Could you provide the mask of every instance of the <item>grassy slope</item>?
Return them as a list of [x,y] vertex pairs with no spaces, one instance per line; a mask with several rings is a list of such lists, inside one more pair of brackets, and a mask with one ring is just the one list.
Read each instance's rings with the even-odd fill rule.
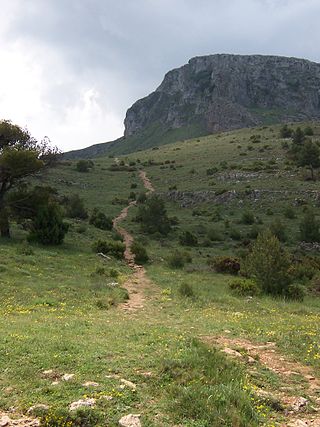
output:
[[[175,422],[188,426],[231,425],[257,425],[261,411],[271,426],[270,409],[257,403],[254,416],[248,415],[250,397],[245,390],[253,385],[274,389],[284,382],[269,371],[261,368],[253,378],[242,373],[235,383],[240,388],[231,392],[238,397],[231,419],[223,411],[220,415],[226,422],[214,424],[205,415],[211,411],[200,395],[206,384],[222,389],[208,390],[209,395],[226,396],[226,387],[232,379],[226,376],[217,383],[213,366],[223,366],[232,373],[232,367],[220,356],[197,347],[191,340],[202,335],[224,335],[249,337],[253,340],[277,342],[282,352],[297,360],[310,365],[319,373],[320,299],[308,297],[304,303],[288,303],[263,297],[247,301],[229,294],[228,283],[231,278],[206,271],[206,256],[237,251],[238,243],[230,238],[224,224],[226,219],[245,236],[252,226],[237,224],[245,205],[267,224],[278,215],[288,224],[289,246],[294,247],[299,219],[303,213],[302,207],[296,209],[298,218],[291,220],[283,219],[283,208],[297,196],[291,193],[280,197],[268,196],[256,202],[245,199],[221,207],[222,220],[218,222],[211,220],[217,208],[208,203],[196,208],[203,211],[201,216],[193,216],[193,208],[182,208],[176,203],[168,203],[169,213],[180,218],[179,228],[166,240],[140,238],[145,242],[153,261],[148,268],[149,276],[161,288],[156,297],[148,303],[146,309],[132,315],[127,315],[115,309],[99,309],[96,301],[110,298],[110,290],[105,286],[112,278],[92,278],[90,274],[103,264],[90,250],[91,242],[104,234],[90,227],[82,234],[76,232],[76,223],[64,246],[57,249],[34,248],[34,255],[22,255],[17,252],[18,244],[24,237],[23,231],[16,229],[13,243],[1,243],[1,270],[0,366],[1,408],[8,408],[13,405],[25,409],[36,403],[47,403],[55,407],[66,407],[71,402],[85,395],[113,395],[113,400],[100,400],[98,406],[105,414],[108,425],[116,425],[119,417],[131,412],[143,413],[143,426],[172,426]],[[302,181],[296,169],[284,170],[285,159],[277,135],[279,130],[275,129],[243,130],[174,144],[128,156],[128,160],[164,162],[175,160],[174,169],[168,165],[161,169],[161,165],[145,167],[158,192],[165,192],[175,184],[179,190],[238,190],[279,188],[292,191],[316,189],[318,184]],[[95,169],[86,175],[75,172],[73,163],[51,171],[41,182],[54,185],[62,194],[79,193],[90,207],[97,206],[113,217],[121,210],[122,204],[112,204],[116,197],[123,199],[128,197],[131,183],[137,183],[137,192],[142,189],[136,172],[109,172],[108,167],[114,162],[109,157],[95,161]],[[210,247],[191,249],[194,272],[170,270],[164,261],[170,251],[178,247],[178,236],[181,230],[189,229],[198,233],[201,240],[205,238],[205,229],[216,227],[224,238]],[[250,166],[261,159],[265,163],[274,160],[275,164],[270,171],[259,171],[261,175],[240,182],[224,177],[231,167]],[[45,369],[53,369],[60,373],[76,373],[74,380],[53,385],[40,374]],[[181,283],[191,283],[197,297],[193,302],[179,296],[178,288]],[[111,373],[137,383],[137,392],[119,388],[119,379],[105,377]],[[136,213],[132,212],[126,224],[136,235],[140,234],[137,224],[130,221]],[[125,266],[111,260],[110,265],[122,272],[121,281],[128,272]],[[96,381],[101,385],[95,390],[88,390],[81,385],[86,381]],[[262,134],[262,143],[250,144],[251,134]],[[219,169],[215,176],[208,177],[205,169],[214,167]],[[293,394],[302,386],[298,382],[292,389]],[[196,365],[195,360],[202,360],[202,370]],[[273,215],[266,215],[268,207],[272,209]],[[270,145],[264,152],[259,151],[264,145]]]

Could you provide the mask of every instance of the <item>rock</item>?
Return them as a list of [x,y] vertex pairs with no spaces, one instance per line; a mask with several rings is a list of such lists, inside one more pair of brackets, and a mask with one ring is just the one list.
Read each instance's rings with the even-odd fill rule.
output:
[[38,411],[47,411],[49,410],[49,406],[44,404],[37,404],[32,406],[28,409],[27,414],[34,414]]
[[99,383],[88,381],[84,383],[81,385],[84,387],[98,387],[99,385]]
[[69,381],[74,378],[75,374],[65,374],[62,376],[62,380],[65,381]]
[[0,417],[0,427],[5,427],[9,425],[10,425],[11,420],[8,416],[4,415],[5,416]]
[[124,427],[141,427],[140,416],[142,415],[138,414],[134,415],[135,414],[129,414],[129,415],[122,417],[119,421],[119,426]]
[[296,420],[289,424],[288,427],[308,427],[308,424],[304,421],[299,419],[297,420]]
[[306,375],[305,378],[309,381],[314,381],[315,379],[315,377],[311,375]]
[[133,383],[133,382],[123,379],[120,380],[120,382],[124,385],[122,386],[126,386],[130,388],[131,390],[136,391],[136,384]]
[[235,350],[228,348],[224,348],[222,351],[228,355],[234,357],[241,358],[243,357],[242,354]]
[[253,357],[249,356],[248,357],[248,362],[249,364],[253,364],[257,362],[256,361]]
[[292,409],[296,412],[298,412],[302,409],[306,407],[308,403],[308,400],[302,397],[300,397],[296,399],[292,405]]
[[77,401],[71,403],[69,408],[71,412],[72,411],[73,411],[83,407],[89,407],[93,408],[95,406],[96,400],[93,398],[88,398],[84,399],[81,399]]

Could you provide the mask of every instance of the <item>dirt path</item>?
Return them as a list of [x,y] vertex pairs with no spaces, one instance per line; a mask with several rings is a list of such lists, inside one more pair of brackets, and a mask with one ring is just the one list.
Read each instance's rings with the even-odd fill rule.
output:
[[[135,263],[134,256],[130,249],[133,241],[133,237],[129,232],[119,225],[127,216],[129,209],[136,205],[136,201],[131,201],[113,221],[114,228],[123,238],[126,248],[124,256],[127,263],[134,271],[134,272],[123,285],[128,291],[129,295],[129,299],[127,302],[120,305],[121,309],[131,312],[140,309],[144,306],[145,298],[145,294],[147,291],[151,291],[155,289],[155,285],[148,279],[144,267]],[[154,189],[151,182],[147,176],[145,171],[140,170],[139,175],[148,194],[152,193]]]
[[[280,401],[284,408],[285,422],[277,425],[284,427],[320,427],[320,379],[314,376],[311,368],[300,363],[291,361],[279,352],[274,342],[268,342],[264,344],[256,344],[244,339],[221,337],[215,337],[205,336],[200,338],[208,344],[217,345],[228,355],[250,365],[249,371],[253,373],[257,372],[257,365],[259,364],[278,375],[281,380],[282,385],[277,391],[257,390],[257,394],[262,396],[271,395],[275,397]],[[297,381],[299,377],[303,381]]]

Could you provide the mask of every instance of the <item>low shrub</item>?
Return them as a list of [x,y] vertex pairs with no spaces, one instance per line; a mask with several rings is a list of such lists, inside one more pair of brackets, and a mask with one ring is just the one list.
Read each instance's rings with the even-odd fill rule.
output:
[[209,261],[209,265],[211,265],[217,273],[222,273],[235,275],[239,273],[240,269],[240,260],[237,258],[226,256],[218,256],[213,258]]
[[113,226],[112,219],[108,217],[102,212],[101,212],[96,208],[95,207],[89,219],[89,223],[99,229],[104,230],[112,230]]
[[149,261],[149,257],[145,248],[143,244],[139,242],[135,241],[134,241],[131,246],[131,251],[134,255],[135,259],[135,262],[138,264],[144,264],[148,262]]
[[110,240],[97,240],[97,241],[93,243],[92,248],[94,252],[98,253],[102,253],[106,255],[114,256],[115,258],[122,259],[124,256],[125,249],[125,245],[120,241]]
[[167,260],[169,267],[173,268],[174,269],[178,269],[183,268],[186,263],[188,263],[192,262],[192,259],[189,253],[187,252],[176,251],[171,254],[170,255]]
[[306,290],[304,286],[300,284],[299,284],[294,283],[289,285],[286,291],[286,297],[289,299],[301,302],[304,298],[306,294]]
[[197,246],[198,244],[198,240],[196,236],[192,233],[188,231],[185,231],[181,236],[180,234],[179,240],[180,244],[184,246]]
[[241,240],[241,233],[236,229],[234,228],[229,230],[229,235],[232,240]]
[[291,207],[289,206],[285,208],[284,212],[284,216],[288,219],[292,219],[296,218],[296,215],[294,209]]
[[223,240],[223,236],[222,235],[219,231],[214,228],[210,228],[207,233],[207,237],[212,241],[221,241]]
[[260,290],[258,286],[255,281],[248,279],[241,279],[243,280],[238,280],[234,281],[229,284],[230,289],[236,294],[242,296],[253,296],[259,294]]
[[53,411],[49,410],[47,413],[42,415],[40,419],[40,427],[92,427],[105,424],[104,415],[100,412],[96,410],[88,409],[79,409],[75,411],[70,412],[65,409],[58,409]]
[[281,242],[285,242],[287,240],[286,229],[282,222],[278,219],[277,219],[271,223],[270,226],[270,230],[274,236],[275,235]]
[[178,289],[178,293],[183,297],[192,298],[194,297],[194,294],[193,287],[187,283],[183,282],[179,287]]
[[254,224],[255,220],[254,214],[253,213],[249,211],[244,211],[241,217],[241,223],[245,224],[246,225],[250,225]]

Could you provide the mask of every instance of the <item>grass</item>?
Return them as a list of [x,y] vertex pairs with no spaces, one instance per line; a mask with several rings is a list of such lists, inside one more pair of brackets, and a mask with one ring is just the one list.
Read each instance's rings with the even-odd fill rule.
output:
[[[143,166],[158,192],[165,198],[169,216],[178,218],[178,223],[168,237],[144,235],[134,219],[137,211],[133,208],[124,224],[147,250],[150,260],[146,265],[148,276],[159,287],[143,310],[128,315],[115,306],[126,298],[122,285],[130,272],[123,262],[113,259],[104,261],[91,251],[94,240],[111,238],[111,232],[98,230],[84,221],[71,221],[71,229],[64,244],[59,248],[34,246],[29,251],[24,247],[25,232],[15,225],[12,241],[1,241],[0,284],[0,408],[6,410],[13,406],[24,412],[32,405],[41,403],[50,405],[53,421],[60,411],[67,411],[69,404],[85,396],[97,398],[95,425],[117,426],[119,418],[130,413],[141,413],[143,426],[238,426],[275,425],[281,416],[272,405],[258,399],[254,390],[261,388],[273,391],[286,382],[276,374],[259,365],[255,373],[242,364],[230,360],[213,346],[204,345],[202,336],[242,337],[258,342],[274,341],[285,356],[311,367],[318,376],[320,372],[320,299],[309,294],[302,303],[260,296],[251,299],[235,296],[228,287],[234,277],[215,273],[210,269],[207,262],[212,256],[226,254],[241,255],[247,248],[242,244],[255,227],[267,227],[278,217],[285,225],[288,238],[284,245],[299,255],[299,223],[304,213],[305,205],[296,206],[295,199],[303,198],[308,206],[316,206],[315,192],[319,183],[302,180],[301,171],[289,164],[278,136],[279,126],[237,131],[185,141],[121,157],[126,162],[135,162],[137,167]],[[90,212],[96,206],[108,216],[116,216],[127,202],[133,183],[138,186],[133,190],[138,194],[143,188],[137,171],[110,171],[115,159],[107,157],[96,159],[94,169],[87,173],[76,172],[74,162],[67,162],[37,178],[35,183],[55,186],[61,195],[80,194]],[[194,202],[196,192],[224,192],[235,190],[240,197],[227,201],[200,201],[182,208],[181,201],[168,198],[169,187],[191,194],[190,200]],[[193,260],[177,271],[168,267],[168,255],[177,250],[187,250]],[[198,246],[185,248],[179,244],[179,235],[188,230],[198,237]],[[308,394],[303,381],[287,379],[293,393]],[[42,373],[52,368],[60,382],[54,385]],[[136,391],[121,387],[121,377],[137,384]],[[242,218],[246,211],[254,213],[255,224],[244,224]],[[59,380],[64,373],[75,373],[74,378],[68,382]],[[85,381],[95,381],[100,385],[95,388],[83,387]],[[250,136],[261,134],[261,143],[250,143]],[[320,135],[320,127],[314,123],[315,139]],[[288,206],[292,207],[295,215],[285,216]],[[252,190],[266,190],[253,198]],[[208,168],[216,168],[212,175],[207,175]],[[116,279],[110,269],[120,272]],[[109,401],[101,396],[112,396]]]

